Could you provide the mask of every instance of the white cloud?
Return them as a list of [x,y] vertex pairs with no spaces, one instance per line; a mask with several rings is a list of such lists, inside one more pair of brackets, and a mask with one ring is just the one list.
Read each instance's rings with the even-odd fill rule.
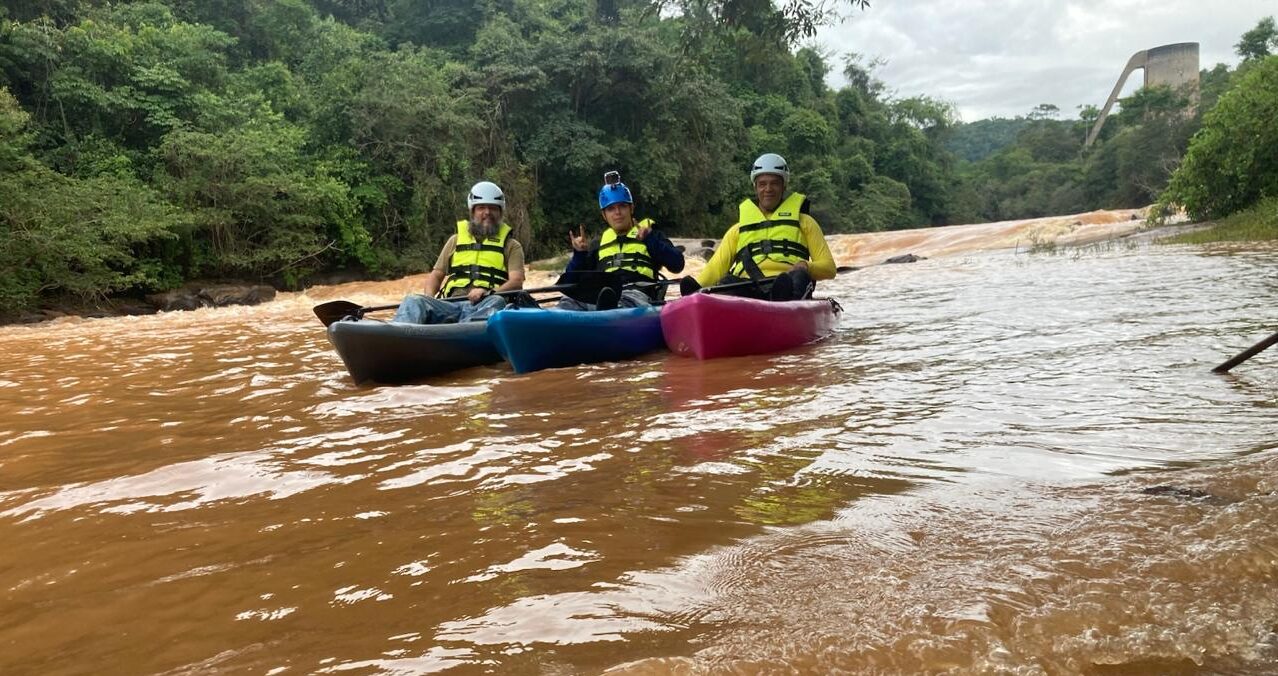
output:
[[[875,73],[897,96],[927,95],[954,103],[967,122],[996,115],[1007,117],[1023,114],[1042,102],[1058,105],[1064,116],[1074,116],[1079,105],[1102,105],[1130,56],[1140,50],[1178,42],[1200,42],[1200,65],[1207,69],[1217,63],[1237,64],[1233,45],[1263,17],[1278,14],[1278,4],[1270,0],[1238,0],[1227,3],[1186,0],[872,0],[869,11],[847,10],[848,21],[820,31],[815,41],[835,55],[829,83],[836,87],[844,85],[842,57],[850,51],[887,62]],[[1133,92],[1142,81],[1139,74],[1129,79],[1123,94]]]

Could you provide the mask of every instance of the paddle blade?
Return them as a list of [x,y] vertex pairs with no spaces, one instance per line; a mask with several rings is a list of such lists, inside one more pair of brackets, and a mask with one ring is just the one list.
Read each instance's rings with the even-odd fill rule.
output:
[[688,276],[681,279],[679,283],[680,292],[681,296],[688,296],[698,292],[702,288],[699,282],[693,276]]
[[347,317],[362,315],[362,307],[352,302],[344,300],[336,300],[327,302],[314,306],[313,310],[318,319],[326,326]]

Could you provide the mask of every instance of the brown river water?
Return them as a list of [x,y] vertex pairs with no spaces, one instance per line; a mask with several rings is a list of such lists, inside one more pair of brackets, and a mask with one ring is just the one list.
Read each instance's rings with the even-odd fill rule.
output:
[[[320,288],[261,306],[0,328],[0,673],[378,673],[655,674],[768,673],[1263,674],[1278,669],[1278,347],[1219,377],[1208,369],[1276,330],[1278,247],[1200,248],[1125,241],[1086,246],[957,253],[905,233],[841,241],[833,247],[844,264],[902,252],[950,253],[913,264],[868,266],[820,286],[847,308],[836,336],[796,352],[702,363],[660,352],[637,360],[515,375],[505,365],[473,369],[416,385],[362,389],[352,385],[309,306],[340,296],[363,302],[391,300],[416,280]],[[996,228],[983,230],[985,247],[1012,246]]]

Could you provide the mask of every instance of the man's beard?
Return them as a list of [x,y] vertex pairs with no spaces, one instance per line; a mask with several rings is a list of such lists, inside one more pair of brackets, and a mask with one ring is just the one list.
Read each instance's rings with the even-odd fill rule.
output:
[[469,230],[472,237],[477,241],[481,241],[489,238],[496,234],[498,227],[494,224],[487,224],[483,222],[472,219],[470,221]]

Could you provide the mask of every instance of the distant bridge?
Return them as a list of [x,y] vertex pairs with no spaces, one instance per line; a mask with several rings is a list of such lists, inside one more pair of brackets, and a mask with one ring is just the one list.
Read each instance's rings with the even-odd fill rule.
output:
[[1129,75],[1137,69],[1144,69],[1144,87],[1166,85],[1174,89],[1179,89],[1188,85],[1191,90],[1191,111],[1197,104],[1199,77],[1199,43],[1190,42],[1165,45],[1135,53],[1129,60],[1087,137],[1084,146],[1089,148],[1098,136],[1110,110],[1121,92]]

